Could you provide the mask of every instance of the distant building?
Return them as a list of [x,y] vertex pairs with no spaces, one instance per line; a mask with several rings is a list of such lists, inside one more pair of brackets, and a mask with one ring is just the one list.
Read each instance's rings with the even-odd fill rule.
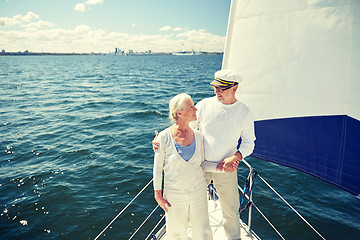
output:
[[125,54],[124,51],[119,48],[115,48],[114,56],[115,55],[124,55]]

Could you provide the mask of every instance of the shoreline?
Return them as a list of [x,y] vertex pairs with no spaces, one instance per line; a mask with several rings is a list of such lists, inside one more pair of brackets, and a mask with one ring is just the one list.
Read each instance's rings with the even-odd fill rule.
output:
[[80,56],[85,55],[83,56],[94,55],[105,55],[107,54],[99,53],[50,53],[46,52],[42,53],[32,52],[0,52],[0,56]]
[[36,52],[30,52],[24,51],[26,52],[0,52],[0,56],[147,56],[168,55],[172,55],[177,56],[181,55],[185,56],[206,55],[223,55],[223,52],[203,52],[195,54],[177,54],[169,52],[167,54],[166,52],[160,53],[141,53],[143,52],[129,54],[125,54],[105,53],[61,53],[41,52],[42,53]]

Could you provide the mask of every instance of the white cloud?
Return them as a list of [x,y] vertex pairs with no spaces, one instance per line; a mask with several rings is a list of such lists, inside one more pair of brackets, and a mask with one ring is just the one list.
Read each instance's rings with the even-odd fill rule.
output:
[[44,28],[54,27],[54,24],[50,22],[41,20],[39,15],[32,12],[28,12],[25,16],[20,15],[16,15],[12,17],[6,17],[0,18],[0,28],[1,26],[10,27],[19,27],[24,28],[28,30],[33,30],[37,29]]
[[88,1],[81,3],[77,3],[74,8],[75,11],[85,12],[85,11],[90,8],[88,7],[91,5],[103,4],[103,0],[88,0]]
[[190,30],[185,32],[177,34],[176,36],[180,38],[184,38],[193,41],[201,41],[204,39],[213,39],[214,37],[218,37],[220,36],[210,34],[203,30]]
[[76,11],[85,12],[86,8],[85,4],[79,3],[75,5],[74,10]]
[[143,51],[150,50],[154,52],[166,52],[186,50],[223,51],[225,37],[212,34],[203,29],[197,30],[190,30],[186,28],[174,28],[170,26],[165,26],[160,28],[158,34],[132,34],[117,32],[111,32],[85,25],[79,25],[69,29],[61,28],[56,27],[53,23],[41,20],[39,15],[31,12],[23,16],[18,15],[8,18],[0,18],[0,45],[5,51],[13,52],[28,50],[34,52],[74,52],[81,53],[114,51],[115,47],[125,50]]
[[74,32],[78,34],[84,34],[91,31],[92,30],[89,26],[85,25],[79,25],[74,28]]
[[160,27],[159,31],[169,31],[173,28],[170,26],[165,26],[161,28]]
[[131,24],[132,27],[135,27],[137,25],[135,24]]
[[29,30],[33,30],[37,29],[44,28],[54,27],[55,25],[53,23],[41,20],[38,20],[40,21],[30,23],[25,25],[22,25]]
[[177,32],[187,30],[184,28],[177,27],[172,30]]
[[39,15],[32,12],[28,12],[27,14],[23,16],[19,14],[20,15],[16,15],[10,18],[8,17],[4,17],[0,18],[0,26],[12,26],[19,25],[32,21],[32,20],[36,20],[40,18]]
[[224,37],[206,32],[206,30],[201,29],[199,30],[186,30],[188,31],[181,33],[176,34],[176,38],[183,42],[185,48],[190,49],[201,49],[205,51],[223,51],[224,44],[225,40],[225,37]]
[[85,4],[90,5],[102,4],[103,2],[103,0],[87,0],[89,1],[85,2]]

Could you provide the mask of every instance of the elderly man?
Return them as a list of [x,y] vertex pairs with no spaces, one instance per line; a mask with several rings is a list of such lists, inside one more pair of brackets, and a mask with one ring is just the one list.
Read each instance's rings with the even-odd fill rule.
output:
[[[211,162],[217,162],[223,165],[224,169],[231,168],[233,162],[240,161],[251,154],[254,148],[255,135],[253,117],[248,107],[243,103],[236,99],[235,93],[241,80],[241,76],[234,72],[229,70],[219,70],[214,75],[214,79],[211,83],[213,89],[216,96],[201,100],[196,106],[197,110],[197,121],[194,127],[198,127],[204,138],[204,144],[205,160]],[[206,181],[214,180],[214,185],[217,190],[222,208],[223,213],[224,227],[226,234],[229,239],[240,239],[239,212],[239,197],[237,171],[229,172],[204,172]]]
[[[219,196],[220,201],[223,213],[223,225],[228,239],[240,239],[239,210],[240,205],[239,201],[238,182],[236,167],[238,162],[251,154],[254,148],[255,137],[253,117],[248,107],[237,99],[235,95],[239,83],[242,79],[240,75],[230,70],[219,70],[214,75],[214,79],[211,83],[213,89],[216,96],[204,99],[196,104],[197,112],[197,121],[192,123],[192,128],[198,128],[202,134],[204,139],[204,148],[205,160],[210,163],[219,163],[207,172],[204,172],[205,178],[208,183],[212,180]],[[152,141],[155,145],[156,140]]]

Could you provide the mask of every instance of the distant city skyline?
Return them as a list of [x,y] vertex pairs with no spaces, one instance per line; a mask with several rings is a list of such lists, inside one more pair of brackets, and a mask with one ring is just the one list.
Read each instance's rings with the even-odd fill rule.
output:
[[25,51],[33,52],[84,53],[99,52],[103,53],[114,52],[116,48],[138,52],[150,51],[155,52],[198,51],[215,52],[222,52],[224,47],[230,0],[186,0],[180,1],[158,0],[134,0],[130,1],[108,0],[70,0],[66,1],[56,0],[51,1],[35,0],[0,0],[0,51],[12,52]]

